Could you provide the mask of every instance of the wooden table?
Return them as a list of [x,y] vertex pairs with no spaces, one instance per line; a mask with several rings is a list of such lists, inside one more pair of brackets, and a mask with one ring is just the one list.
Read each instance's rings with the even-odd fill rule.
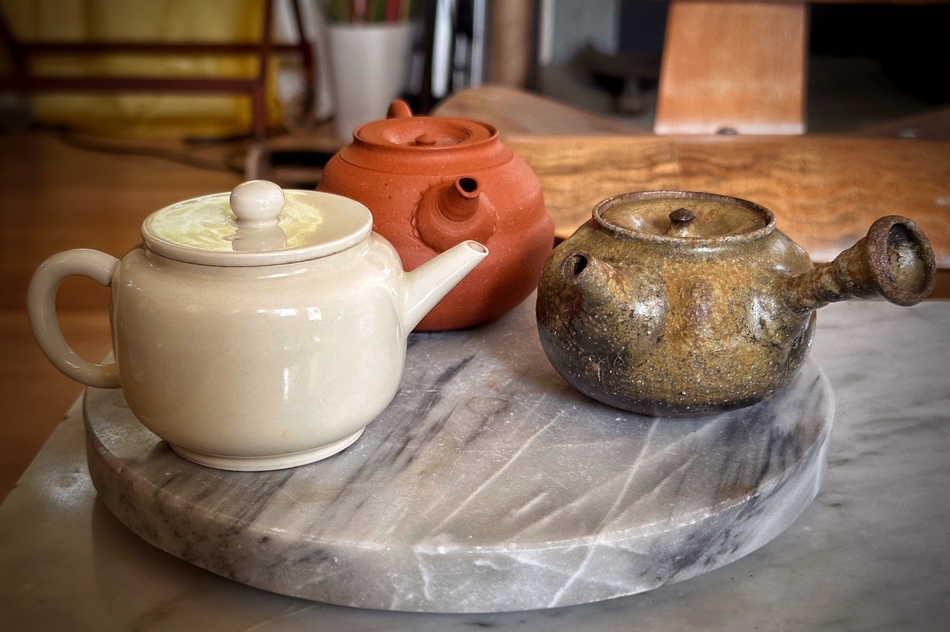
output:
[[[613,120],[599,117],[512,89],[490,86],[459,92],[438,105],[435,115],[473,118],[494,124],[507,144],[529,163],[541,181],[546,203],[555,220],[557,237],[564,239],[589,218],[596,202],[624,192],[667,189],[703,191],[741,197],[761,204],[775,212],[778,228],[806,249],[815,261],[828,261],[862,237],[875,219],[888,214],[904,215],[916,221],[930,238],[941,270],[934,296],[950,296],[950,142],[880,136],[782,135],[685,135],[661,136],[640,133]],[[939,117],[930,116],[925,123],[929,129],[939,129],[950,116],[950,111]],[[900,128],[886,127],[884,134]]]
[[[541,181],[547,206],[555,220],[557,238],[564,239],[589,218],[594,205],[602,199],[626,192],[648,190],[696,190],[735,196],[762,204],[776,214],[778,228],[806,249],[815,261],[828,261],[863,237],[873,221],[885,215],[898,214],[914,219],[931,239],[941,272],[934,296],[950,295],[950,141],[895,138],[901,127],[884,126],[880,135],[856,136],[806,135],[655,135],[619,121],[585,112],[546,98],[508,87],[488,85],[455,93],[435,107],[431,115],[481,120],[497,127],[502,140],[528,162]],[[270,142],[271,148],[329,150],[321,138],[283,137]],[[249,177],[282,178],[281,171],[266,168],[266,147],[249,153]],[[930,129],[943,130],[950,111],[918,121]],[[298,169],[282,173],[303,176]]]
[[902,214],[918,222],[931,239],[940,268],[950,268],[950,143],[885,139],[774,136],[758,137],[693,136],[689,137],[512,137],[507,143],[528,162],[541,180],[547,206],[555,218],[557,236],[566,237],[588,219],[596,202],[621,193],[644,190],[686,190],[711,192],[750,199],[775,212],[778,226],[818,261],[827,261],[862,237],[874,219],[889,214]]

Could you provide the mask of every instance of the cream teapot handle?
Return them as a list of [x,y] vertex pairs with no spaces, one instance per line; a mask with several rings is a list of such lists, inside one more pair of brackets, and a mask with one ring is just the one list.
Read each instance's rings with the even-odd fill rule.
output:
[[69,377],[85,385],[102,388],[116,388],[120,386],[117,364],[94,364],[83,359],[69,346],[62,333],[55,310],[56,294],[61,284],[67,277],[76,275],[88,277],[105,286],[110,286],[119,260],[112,256],[95,250],[78,249],[60,253],[49,258],[38,269],[31,281],[28,292],[28,313],[31,326],[40,348],[55,367]]

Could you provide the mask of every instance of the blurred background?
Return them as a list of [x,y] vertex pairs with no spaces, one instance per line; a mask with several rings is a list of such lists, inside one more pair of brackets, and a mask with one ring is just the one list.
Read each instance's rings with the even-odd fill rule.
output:
[[[514,86],[645,129],[651,129],[669,9],[669,2],[632,0],[210,0],[3,0],[3,80],[0,84],[0,114],[5,129],[39,123],[104,134],[207,139],[273,131],[310,133],[351,108],[339,108],[339,101],[372,99],[374,91],[406,98],[417,113],[425,113],[451,94],[482,83]],[[818,3],[807,6],[807,78],[808,132],[842,131],[884,119],[914,114],[948,103],[950,93],[950,5],[942,2],[897,2],[882,3]],[[262,106],[247,98],[263,82]],[[358,97],[348,97],[352,82],[363,91]],[[366,116],[382,118],[377,104]]]

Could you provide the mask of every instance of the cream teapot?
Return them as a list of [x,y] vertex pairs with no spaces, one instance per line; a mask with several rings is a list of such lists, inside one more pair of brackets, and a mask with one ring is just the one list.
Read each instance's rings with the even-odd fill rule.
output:
[[[54,255],[40,266],[29,287],[28,310],[35,337],[53,364],[68,376],[91,387],[122,388],[130,408],[140,421],[181,455],[202,465],[231,470],[268,470],[296,466],[325,458],[351,445],[394,397],[401,379],[408,335],[431,308],[487,255],[487,249],[473,240],[461,243],[410,273],[405,273],[395,248],[372,230],[372,216],[366,207],[348,198],[325,193],[287,190],[264,180],[241,184],[232,192],[207,196],[169,206],[149,216],[142,225],[143,243],[120,260],[95,250],[74,250]],[[55,296],[60,283],[70,275],[84,275],[112,288],[111,323],[115,363],[95,364],[79,358],[64,339],[55,316]]]

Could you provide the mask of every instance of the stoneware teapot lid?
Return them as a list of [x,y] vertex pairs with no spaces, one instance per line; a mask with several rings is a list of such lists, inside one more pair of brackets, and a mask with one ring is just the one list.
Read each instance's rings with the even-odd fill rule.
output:
[[772,231],[776,220],[770,211],[754,203],[738,199],[706,193],[675,191],[651,191],[639,193],[629,193],[605,200],[594,209],[594,219],[605,228],[624,235],[655,240],[684,239],[706,241],[732,241],[752,239]]
[[143,223],[142,232],[147,248],[166,257],[189,263],[217,266],[257,266],[293,263],[330,255],[347,249],[363,240],[372,230],[372,215],[366,207],[355,201],[338,195],[304,190],[284,190],[272,182],[258,180],[242,183],[230,193],[220,193],[180,202],[153,213]]

